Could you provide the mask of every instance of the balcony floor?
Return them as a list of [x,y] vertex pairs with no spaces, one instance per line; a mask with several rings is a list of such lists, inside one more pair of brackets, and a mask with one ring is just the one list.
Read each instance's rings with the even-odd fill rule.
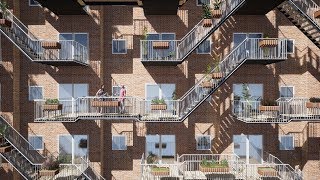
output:
[[55,66],[88,66],[88,64],[78,61],[70,60],[34,60],[34,62],[35,62],[48,65]]

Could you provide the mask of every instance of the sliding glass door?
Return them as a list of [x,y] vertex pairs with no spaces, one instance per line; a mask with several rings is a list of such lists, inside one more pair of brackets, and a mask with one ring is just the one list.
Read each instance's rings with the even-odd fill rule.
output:
[[76,164],[81,163],[81,158],[85,159],[88,155],[88,136],[86,135],[60,135],[59,138],[59,159],[65,164]]

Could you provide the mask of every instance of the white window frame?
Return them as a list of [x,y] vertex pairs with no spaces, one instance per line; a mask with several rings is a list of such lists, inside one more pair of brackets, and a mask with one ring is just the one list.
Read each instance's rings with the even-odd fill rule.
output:
[[[291,88],[292,87],[293,91],[292,89],[293,93],[292,91],[293,95],[294,98],[295,94],[295,90],[294,86],[286,85],[281,85],[279,88],[279,95],[281,98],[281,88]],[[290,97],[282,97],[285,98],[292,98]]]
[[86,135],[87,137],[87,156],[89,156],[90,155],[89,142],[90,144],[89,139],[89,135],[87,134],[58,134],[57,137],[57,143],[58,141],[57,147],[58,157],[60,154],[59,144],[60,138],[58,137],[63,136],[71,136],[72,140],[71,141],[71,148],[72,154],[71,163],[60,163],[63,165],[77,164],[78,163],[74,163],[74,157],[75,145],[76,145],[74,140],[74,136],[81,135]]
[[[40,135],[28,135],[29,149],[30,150],[40,150],[44,150],[44,136]],[[30,140],[31,136],[32,137],[42,138],[41,139],[42,143],[41,141],[42,147],[43,148],[36,149],[37,148],[33,147],[34,146],[31,147],[30,145],[33,145]],[[35,148],[35,149],[32,149],[34,148]]]
[[[295,39],[288,39],[288,41],[292,41],[293,45],[292,50],[292,52],[287,52],[287,54],[294,54],[295,52]],[[288,44],[287,43],[287,45],[288,45]]]
[[31,88],[33,87],[37,87],[41,88],[42,94],[42,100],[44,97],[44,93],[43,88],[44,90],[43,86],[29,86],[29,96],[28,97],[29,101],[39,100],[37,99],[31,99]]
[[37,2],[37,4],[31,4],[31,1],[29,0],[29,6],[35,7],[40,6],[40,3],[35,0],[33,0]]
[[[202,6],[202,4],[200,4],[199,5],[198,0],[196,0],[196,5],[198,6]],[[209,4],[207,5],[211,5],[211,0],[209,0]]]
[[[112,54],[127,54],[127,40],[125,39],[112,39]],[[114,41],[124,41],[125,43],[125,53],[121,53],[115,52],[114,51],[113,45],[114,47]]]
[[[279,138],[279,150],[283,150],[287,151],[291,150],[295,150],[295,139],[293,135],[280,135]],[[285,146],[284,148],[281,144],[282,144],[281,138],[284,137],[292,137],[292,147],[294,148],[291,149],[287,149]],[[284,149],[281,148],[283,147]]]
[[[212,38],[210,35],[206,40],[201,43],[196,49],[196,53],[199,54],[211,54],[212,48]],[[209,52],[205,52],[199,53],[199,51],[198,50],[200,45],[206,41],[209,41],[209,48],[210,48]]]
[[[154,83],[146,83],[145,86],[145,100],[147,97],[147,89],[148,85],[158,85],[156,86],[165,85],[163,84],[168,85],[169,84],[169,85],[173,84],[175,87],[176,90],[176,84],[175,83],[158,83],[160,84]],[[162,94],[162,90],[160,87],[159,92],[159,99],[160,99],[164,98],[162,96],[163,92]]]
[[[112,142],[111,146],[113,151],[123,151],[127,150],[127,145],[128,147],[127,142],[127,136],[125,135],[112,135]],[[125,141],[125,149],[118,149],[114,149],[112,143],[113,145],[114,139],[114,137],[124,137],[125,138],[124,143]],[[119,147],[120,148],[121,146],[122,145],[118,145]]]
[[[197,135],[196,138],[196,150],[211,150],[211,144],[212,146],[211,140],[212,140],[210,135]],[[210,137],[209,138],[209,148],[208,149],[204,149],[198,148],[201,146],[198,146],[198,139],[203,138],[203,137],[206,138]]]

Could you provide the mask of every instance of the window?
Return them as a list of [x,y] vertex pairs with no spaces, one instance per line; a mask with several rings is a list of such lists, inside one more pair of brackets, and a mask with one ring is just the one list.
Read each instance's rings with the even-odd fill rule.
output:
[[294,87],[292,86],[281,86],[280,89],[280,97],[288,98],[292,98],[294,94]]
[[243,83],[245,84],[233,84],[233,90],[234,100],[250,100],[254,101],[261,100],[263,95],[263,84],[249,84]]
[[29,144],[30,142],[29,149],[30,150],[43,150],[44,148],[43,140],[43,136],[29,136],[28,138]]
[[282,135],[279,140],[280,142],[280,150],[294,150],[294,137],[291,135]]
[[233,135],[234,153],[241,158],[239,159],[244,161],[248,164],[250,163],[254,164],[261,163],[263,162],[263,136],[261,135],[246,135],[243,134],[239,135]]
[[62,163],[66,164],[70,164],[81,163],[83,158],[88,156],[88,136],[86,135],[59,135],[59,159]]
[[73,98],[83,97],[88,96],[88,84],[59,84],[59,100],[71,100]]
[[261,38],[263,37],[262,33],[234,33],[233,36],[233,44],[234,42],[233,46],[234,48],[238,46],[240,44],[247,38]]
[[29,86],[29,100],[32,101],[38,99],[43,99],[43,87],[39,86]]
[[145,153],[148,157],[151,153],[158,156],[159,158],[159,160],[163,158],[174,158],[176,154],[176,140],[175,135],[146,135],[146,151]]
[[210,5],[210,0],[196,0],[197,4],[197,6],[203,6],[201,5],[206,4]]
[[290,39],[288,40],[287,41],[287,53],[289,54],[293,54],[294,52],[294,40]]
[[174,93],[175,89],[175,84],[147,84],[146,87],[146,100],[152,100],[156,98],[168,100],[172,100],[173,98]]
[[211,37],[210,37],[204,41],[198,46],[197,51],[196,49],[197,54],[210,54],[211,52]]
[[124,39],[113,39],[112,42],[112,54],[126,54],[127,52],[126,44],[126,40]]
[[126,140],[126,136],[122,135],[113,135],[112,138],[112,150],[127,150]]
[[197,146],[197,150],[210,150],[211,148],[211,140],[210,136],[206,135],[207,136],[197,136],[196,140]]
[[29,6],[39,6],[40,4],[35,0],[29,0]]

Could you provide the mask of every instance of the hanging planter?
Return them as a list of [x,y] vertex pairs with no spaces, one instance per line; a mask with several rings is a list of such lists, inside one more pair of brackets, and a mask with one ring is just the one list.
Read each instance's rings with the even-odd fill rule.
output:
[[212,17],[215,18],[221,18],[222,16],[222,10],[218,9],[219,10],[212,10]]
[[45,41],[41,42],[43,48],[46,49],[61,49],[61,44],[59,42],[49,41]]
[[260,176],[269,177],[275,177],[277,176],[277,172],[274,168],[268,167],[258,167],[258,173]]
[[274,47],[278,45],[278,40],[274,39],[262,39],[264,40],[260,40],[259,43],[259,47]]
[[212,78],[215,79],[221,79],[223,76],[223,74],[221,73],[212,73]]
[[92,107],[118,107],[119,105],[119,101],[92,101],[91,104]]
[[154,41],[153,43],[152,41],[153,48],[156,49],[169,49],[169,42],[167,41]]

